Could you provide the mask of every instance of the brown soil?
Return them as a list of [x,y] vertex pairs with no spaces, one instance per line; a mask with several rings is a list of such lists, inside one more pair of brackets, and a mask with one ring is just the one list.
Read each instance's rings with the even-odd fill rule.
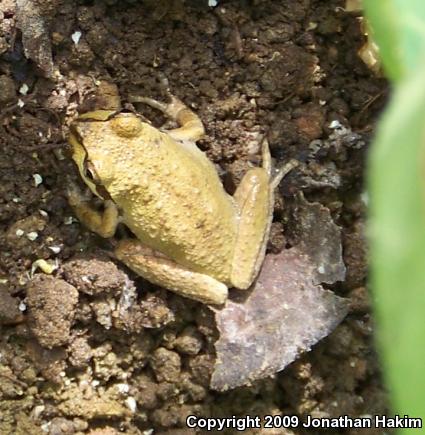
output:
[[[364,229],[364,162],[373,126],[384,103],[386,82],[374,76],[356,55],[364,40],[357,18],[344,12],[342,1],[296,0],[219,0],[217,8],[208,7],[208,0],[61,0],[38,2],[48,25],[54,61],[62,76],[55,80],[44,77],[41,69],[25,58],[16,21],[14,0],[0,1],[0,434],[107,434],[192,433],[185,428],[186,415],[213,416],[284,414],[323,416],[384,414],[388,406],[373,345],[373,322],[365,283],[366,271]],[[130,92],[160,98],[159,73],[166,74],[173,92],[196,111],[205,123],[207,136],[199,145],[221,169],[226,188],[231,192],[250,162],[258,162],[258,132],[266,132],[277,164],[292,157],[305,163],[302,176],[296,173],[284,179],[277,199],[270,248],[274,253],[297,240],[297,224],[291,198],[300,191],[329,209],[335,222],[342,227],[347,279],[332,289],[350,300],[350,315],[333,333],[277,376],[223,394],[208,389],[217,332],[209,308],[150,285],[110,259],[110,243],[91,234],[74,219],[66,198],[67,175],[78,180],[66,146],[67,127],[77,112],[88,109],[100,81],[117,84],[124,103]],[[336,120],[352,133],[331,141]],[[154,110],[137,107],[158,126],[164,121]],[[275,430],[275,434],[323,433],[298,428]],[[373,434],[379,430],[346,430],[331,432]],[[48,265],[59,266],[50,276],[42,272]],[[76,45],[71,36],[78,30],[82,36]]]

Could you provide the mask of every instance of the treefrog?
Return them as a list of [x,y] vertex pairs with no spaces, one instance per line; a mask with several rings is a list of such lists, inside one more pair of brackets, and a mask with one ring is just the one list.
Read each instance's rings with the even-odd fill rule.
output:
[[134,100],[154,107],[179,124],[178,128],[162,131],[145,122],[139,114],[109,110],[98,110],[83,114],[71,126],[69,140],[72,147],[72,156],[84,181],[93,193],[104,201],[104,211],[97,211],[75,186],[68,190],[69,201],[79,220],[91,230],[106,238],[113,236],[119,223],[124,223],[136,237],[116,241],[115,256],[132,270],[149,281],[189,298],[209,304],[223,304],[228,296],[228,288],[248,289],[253,282],[263,262],[272,219],[274,190],[284,175],[295,165],[291,162],[272,176],[271,158],[267,142],[263,140],[262,153],[262,165],[248,170],[233,196],[226,193],[214,165],[194,143],[204,135],[204,128],[200,118],[177,98],[169,94],[169,103],[164,103],[148,98],[139,97]]

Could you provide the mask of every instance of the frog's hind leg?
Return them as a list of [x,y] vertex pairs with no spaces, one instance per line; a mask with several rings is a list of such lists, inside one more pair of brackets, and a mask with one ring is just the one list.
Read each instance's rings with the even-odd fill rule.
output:
[[149,281],[175,292],[181,295],[204,303],[213,304],[223,304],[227,298],[228,291],[227,286],[211,277],[203,274],[191,271],[179,265],[170,259],[158,252],[144,246],[137,240],[130,239],[126,239],[119,242],[115,250],[116,257],[135,272]]
[[271,174],[272,170],[271,157],[267,141],[264,140],[262,146],[263,163],[261,168],[250,169],[245,175],[233,196],[239,208],[239,221],[237,239],[235,247],[231,277],[231,284],[240,289],[246,289],[252,284],[260,269],[264,259],[273,216],[274,198],[274,190],[286,174],[296,166],[296,162],[292,161],[280,169],[273,178]]
[[167,104],[147,97],[131,96],[130,99],[133,102],[137,102],[146,104],[164,113],[168,117],[178,123],[181,127],[165,131],[174,139],[180,141],[189,140],[195,142],[201,138],[205,133],[204,127],[199,117],[183,103],[183,102],[173,95],[170,92],[167,87],[167,93],[170,100]]

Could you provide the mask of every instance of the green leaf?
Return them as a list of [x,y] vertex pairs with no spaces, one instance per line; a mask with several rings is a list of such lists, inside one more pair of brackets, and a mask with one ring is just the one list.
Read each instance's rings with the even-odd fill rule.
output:
[[414,73],[420,65],[423,65],[425,61],[425,2],[422,0],[365,0],[364,4],[369,22],[373,30],[373,36],[380,48],[381,55],[384,68],[389,78],[396,82],[408,75]]
[[[378,43],[384,68],[395,86],[392,101],[383,118],[370,156],[369,183],[371,198],[370,234],[371,238],[371,280],[376,316],[378,342],[394,411],[402,416],[423,417],[425,408],[425,377],[424,373],[425,353],[425,148],[425,2],[421,0],[364,0],[369,23],[372,27],[374,40]],[[399,432],[405,434],[408,428]]]
[[398,414],[414,417],[423,417],[425,408],[425,199],[425,76],[424,63],[415,66],[416,73],[396,87],[390,106],[383,118],[370,156],[369,181],[371,200],[370,233],[371,237],[372,289],[376,314],[378,342],[384,366],[384,370],[390,390],[394,409]]

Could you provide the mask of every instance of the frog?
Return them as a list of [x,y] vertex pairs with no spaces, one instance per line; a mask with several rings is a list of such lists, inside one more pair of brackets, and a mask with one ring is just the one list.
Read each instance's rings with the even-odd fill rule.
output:
[[231,287],[241,290],[249,289],[258,275],[264,259],[273,216],[274,193],[281,180],[297,163],[291,161],[275,172],[272,167],[272,160],[267,140],[262,141],[262,165],[248,169],[233,195],[226,192],[215,166],[195,143],[205,135],[204,126],[199,116],[169,91],[167,103],[143,96],[133,97],[132,102],[146,104],[161,112],[179,126],[168,130],[156,128],[146,118],[134,111],[100,109],[81,114],[70,126],[69,142],[72,149],[72,157],[83,181],[94,195],[103,201],[103,210],[97,209],[74,183],[68,188],[68,200],[80,222],[90,230],[105,238],[113,238],[119,224],[124,224],[134,236],[115,240],[114,256],[139,276],[155,284],[188,298],[213,306],[225,304]]

